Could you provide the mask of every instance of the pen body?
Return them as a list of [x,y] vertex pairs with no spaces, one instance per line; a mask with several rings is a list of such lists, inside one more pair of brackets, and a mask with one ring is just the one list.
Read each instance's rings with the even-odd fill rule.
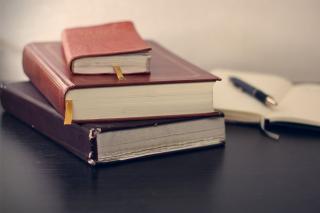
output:
[[266,102],[269,96],[267,94],[260,90],[254,87],[238,78],[234,77],[230,77],[230,80],[235,86],[239,88],[244,92],[254,97],[258,100],[264,104],[266,104]]

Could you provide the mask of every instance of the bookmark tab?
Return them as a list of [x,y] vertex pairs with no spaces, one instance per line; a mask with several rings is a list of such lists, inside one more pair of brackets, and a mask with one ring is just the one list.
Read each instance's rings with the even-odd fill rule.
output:
[[266,135],[275,140],[279,140],[280,136],[280,135],[277,134],[266,129],[265,126],[265,119],[261,119],[260,123],[260,127],[261,129]]
[[121,67],[117,65],[113,65],[113,68],[117,76],[118,80],[124,80],[125,78],[122,72],[122,71]]
[[64,125],[71,125],[72,121],[73,113],[73,105],[72,100],[65,100],[65,112],[64,121]]

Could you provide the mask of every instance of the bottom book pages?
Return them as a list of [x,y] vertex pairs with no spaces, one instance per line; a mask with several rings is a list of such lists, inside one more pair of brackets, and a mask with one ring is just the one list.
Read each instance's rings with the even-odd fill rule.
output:
[[208,116],[189,118],[183,118],[148,120],[125,121],[102,123],[94,123],[63,125],[63,118],[41,95],[32,85],[30,82],[19,82],[6,85],[1,92],[1,99],[2,105],[5,110],[64,147],[91,165],[95,165],[101,163],[120,161],[159,154],[204,147],[224,144],[225,140],[225,128],[224,117],[222,113],[215,112]]

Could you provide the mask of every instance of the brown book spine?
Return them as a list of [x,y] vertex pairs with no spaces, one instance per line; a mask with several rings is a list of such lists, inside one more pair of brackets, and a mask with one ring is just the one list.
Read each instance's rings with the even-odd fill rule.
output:
[[50,102],[61,115],[65,114],[64,113],[65,101],[65,95],[68,88],[72,86],[72,83],[60,76],[59,73],[55,72],[53,65],[48,60],[44,60],[44,56],[39,56],[40,52],[37,49],[37,45],[29,44],[25,46],[23,53],[23,69],[25,73],[36,87]]
[[40,101],[36,98],[30,96],[30,86],[27,85],[18,90],[14,88],[12,89],[2,89],[1,94],[1,104],[5,110],[41,133],[61,145],[65,148],[90,164],[94,166],[96,157],[95,154],[96,147],[95,138],[92,138],[92,132],[96,128],[88,128],[75,124],[69,125],[67,126],[63,125],[63,118],[52,108],[46,103]]

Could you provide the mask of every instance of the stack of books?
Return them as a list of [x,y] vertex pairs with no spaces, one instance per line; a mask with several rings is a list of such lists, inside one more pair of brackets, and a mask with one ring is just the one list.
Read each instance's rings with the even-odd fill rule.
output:
[[63,146],[76,155],[91,164],[119,161],[157,154],[223,144],[225,140],[224,114],[213,110],[213,85],[219,78],[189,63],[170,52],[155,42],[143,40],[138,34],[131,22],[119,22],[105,25],[67,29],[62,32],[62,42],[51,42],[31,43],[25,46],[23,53],[23,70],[32,82],[21,82],[9,84],[4,88],[1,94],[1,101],[5,110]]

